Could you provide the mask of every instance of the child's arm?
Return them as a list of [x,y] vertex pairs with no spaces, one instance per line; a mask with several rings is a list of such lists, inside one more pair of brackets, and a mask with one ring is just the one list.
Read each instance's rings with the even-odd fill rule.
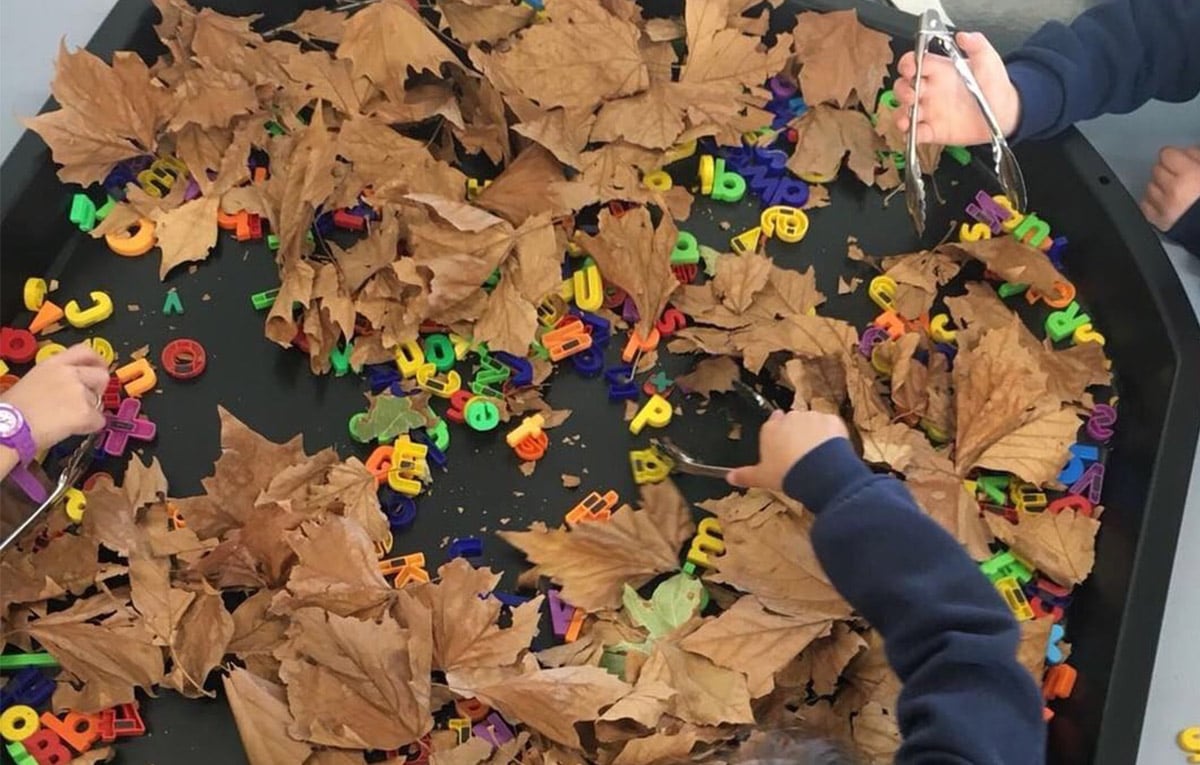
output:
[[872,473],[853,451],[840,418],[810,411],[773,415],[760,432],[762,463],[732,472],[730,483],[783,489],[818,515],[811,537],[820,562],[838,591],[883,635],[889,661],[903,683],[897,713],[904,740],[897,762],[1038,763],[1044,759],[1045,734],[1041,695],[1032,677],[1015,659],[1020,630],[1007,608],[959,543],[919,509],[900,481]]
[[1126,113],[1153,99],[1177,102],[1188,101],[1200,93],[1200,4],[1192,0],[1112,0],[1085,11],[1068,26],[1058,22],[1047,23],[1017,51],[1006,58],[1009,75],[1021,96],[1022,114],[1015,138],[1041,138],[1051,136],[1076,122],[1108,113]]
[[[1016,140],[1048,137],[1079,121],[1105,114],[1130,112],[1149,100],[1186,101],[1200,93],[1200,4],[1192,0],[1111,0],[1083,13],[1068,26],[1058,22],[1049,22],[1004,61],[981,33],[960,33],[955,36],[1005,132]],[[946,58],[926,55],[920,120],[917,135],[919,142],[972,145],[990,140],[980,112]],[[895,95],[905,107],[897,112],[897,124],[903,130],[908,130],[908,110],[913,100],[914,57],[911,52],[901,57]]]

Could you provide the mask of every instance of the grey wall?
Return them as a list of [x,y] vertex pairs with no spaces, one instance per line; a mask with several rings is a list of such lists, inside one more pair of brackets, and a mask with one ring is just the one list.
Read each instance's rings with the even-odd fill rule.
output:
[[19,118],[36,114],[49,95],[49,84],[53,76],[53,63],[60,41],[64,36],[71,47],[84,47],[117,0],[3,0],[0,4],[0,158],[6,157],[23,130]]

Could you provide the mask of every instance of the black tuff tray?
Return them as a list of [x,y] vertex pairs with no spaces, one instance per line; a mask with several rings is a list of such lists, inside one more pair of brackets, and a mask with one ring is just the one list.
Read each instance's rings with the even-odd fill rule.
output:
[[[1070,240],[1066,269],[1107,342],[1120,381],[1120,421],[1110,449],[1095,572],[1077,592],[1068,617],[1078,683],[1070,700],[1056,702],[1048,759],[1055,763],[1132,763],[1135,757],[1200,418],[1193,387],[1200,378],[1200,329],[1166,256],[1129,195],[1084,138],[1072,129],[1054,141],[1022,145],[1016,149],[1028,182],[1031,206]],[[84,298],[91,289],[109,290],[118,308],[114,316],[87,334],[108,337],[123,355],[147,343],[155,356],[172,337],[192,337],[206,345],[210,368],[189,384],[162,379],[163,393],[146,398],[146,410],[159,426],[158,441],[145,452],[159,456],[177,496],[196,493],[219,451],[216,405],[222,404],[266,436],[280,441],[302,431],[309,452],[332,444],[343,454],[367,452],[349,439],[345,423],[365,402],[359,377],[311,376],[304,355],[268,343],[248,295],[278,285],[277,269],[264,243],[240,244],[223,234],[216,252],[192,274],[182,267],[163,284],[157,280],[157,257],[122,259],[80,232],[66,219],[73,189],[58,182],[47,148],[27,132],[4,163],[0,176],[3,256],[0,260],[0,317],[5,325],[25,326],[20,290],[27,276],[53,276],[62,282],[57,299]],[[397,552],[424,550],[433,566],[441,562],[443,538],[518,527],[540,518],[554,523],[587,490],[613,488],[628,500],[636,495],[624,453],[646,439],[630,439],[618,405],[608,404],[602,384],[564,369],[553,377],[548,400],[575,412],[564,427],[553,432],[552,447],[532,478],[524,478],[501,438],[453,428],[449,474],[439,475],[412,531],[396,540]],[[836,295],[837,274],[855,272],[845,259],[846,235],[854,234],[869,254],[914,250],[917,242],[899,196],[884,210],[879,192],[866,190],[846,172],[832,190],[832,206],[812,212],[812,228],[802,244],[769,249],[781,264],[802,268],[816,264],[819,287],[831,298],[822,311],[863,325],[872,314],[863,289],[850,296]],[[245,763],[225,701],[190,701],[166,692],[142,705],[151,732],[119,744],[117,763]],[[667,432],[715,464],[733,464],[753,457],[757,414],[739,401],[718,399],[706,414],[676,418]],[[143,0],[120,0],[87,48],[106,59],[114,50],[135,50],[149,59],[163,52],[152,31],[158,14]],[[931,202],[929,236],[935,240],[979,187],[992,189],[981,164],[959,169],[947,161],[937,183],[948,203]],[[699,205],[683,227],[717,247],[729,236],[717,223],[729,220],[735,232],[753,224],[759,205],[749,200],[735,207]],[[318,2],[224,2],[199,3],[227,13],[264,12],[263,28],[285,22]],[[893,35],[899,52],[915,30],[915,18],[866,3],[858,8],[865,23]],[[521,564],[515,552],[489,535],[484,555],[488,564],[507,571],[508,587]],[[725,487],[706,479],[682,478],[679,483],[692,500],[725,494]],[[814,0],[784,6],[773,14],[780,28],[800,6],[828,10],[852,5]],[[161,309],[167,287],[178,287],[186,314],[164,318]],[[580,474],[584,486],[572,493],[560,487],[559,473]],[[732,420],[747,423],[742,442],[725,439]],[[564,445],[561,436],[581,434],[579,446]],[[57,341],[84,336],[69,329]]]

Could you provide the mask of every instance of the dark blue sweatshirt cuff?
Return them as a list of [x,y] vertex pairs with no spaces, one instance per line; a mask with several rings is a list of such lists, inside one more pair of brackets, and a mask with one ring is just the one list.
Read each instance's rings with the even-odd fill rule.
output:
[[1037,63],[1026,60],[1011,60],[1007,65],[1008,74],[1019,95],[1020,113],[1018,124],[1011,138],[1013,142],[1034,138],[1048,137],[1067,126],[1058,124],[1062,119],[1065,102],[1065,95],[1062,82],[1051,70]]
[[792,466],[784,478],[783,487],[786,494],[804,504],[806,508],[817,514],[834,503],[840,497],[847,494],[875,475],[856,454],[847,439],[839,437],[825,442],[810,452]]
[[1200,257],[1200,200],[1197,200],[1184,214],[1166,234],[1166,237],[1177,243],[1193,255]]

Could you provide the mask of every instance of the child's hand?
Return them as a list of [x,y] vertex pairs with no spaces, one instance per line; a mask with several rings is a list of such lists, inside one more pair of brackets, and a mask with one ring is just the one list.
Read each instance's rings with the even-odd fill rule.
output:
[[848,438],[848,431],[842,419],[835,415],[809,411],[792,411],[786,413],[776,410],[763,425],[760,431],[760,463],[739,468],[728,474],[727,479],[730,484],[743,488],[756,487],[777,490],[781,488],[784,478],[793,465],[818,446],[834,438]]
[[[923,78],[916,138],[920,144],[971,145],[989,142],[991,135],[980,109],[947,57],[926,53],[923,66]],[[1019,94],[1010,79],[1002,59],[983,34],[959,32],[955,39],[968,59],[968,63],[1005,136],[1009,136],[1016,129],[1020,114]],[[914,101],[915,55],[910,52],[901,57],[898,67],[900,79],[895,82],[894,92],[902,107],[895,112],[897,126],[904,132],[909,129],[911,107]]]
[[17,383],[0,397],[0,401],[16,407],[26,419],[39,450],[46,449],[71,436],[95,432],[106,424],[98,404],[109,380],[107,364],[102,357],[85,345],[79,344],[48,359],[34,367]]
[[1152,178],[1139,206],[1151,224],[1161,231],[1166,232],[1200,199],[1200,145],[1182,148],[1168,147],[1161,150],[1158,162],[1152,172]]

